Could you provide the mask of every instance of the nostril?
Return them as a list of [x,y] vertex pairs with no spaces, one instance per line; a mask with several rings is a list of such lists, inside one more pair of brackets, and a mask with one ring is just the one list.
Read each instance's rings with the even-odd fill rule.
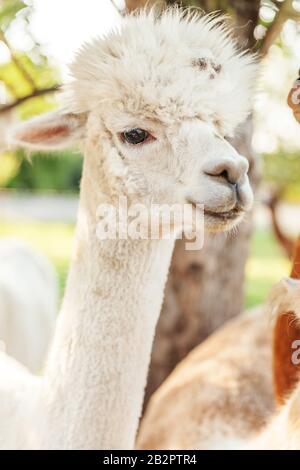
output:
[[224,179],[229,182],[230,182],[230,179],[229,174],[227,170],[223,170],[218,176]]
[[228,183],[234,186],[238,185],[237,184],[237,179],[239,178],[235,178],[233,172],[223,168],[221,169],[219,168],[214,170],[213,172],[206,172],[207,175],[212,177],[217,178],[224,180]]

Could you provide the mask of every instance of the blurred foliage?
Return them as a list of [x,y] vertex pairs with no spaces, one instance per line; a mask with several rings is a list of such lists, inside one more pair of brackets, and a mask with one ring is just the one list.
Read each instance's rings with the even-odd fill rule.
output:
[[14,61],[1,65],[0,66],[0,80],[4,83],[8,90],[13,94],[15,98],[26,96],[31,93],[36,89],[48,88],[49,87],[57,82],[57,74],[53,68],[49,66],[46,59],[41,56],[38,61],[33,62],[32,58],[24,53],[14,53]]
[[[21,0],[0,0],[0,42],[2,47],[7,50],[10,58],[7,62],[0,65],[0,80],[6,89],[9,100],[13,102],[19,98],[34,95],[35,92],[54,86],[59,82],[59,75],[57,70],[50,64],[48,59],[42,52],[40,45],[32,35],[29,25],[32,7],[28,6]],[[21,25],[25,39],[27,37],[32,45],[29,50],[23,51],[15,51],[11,46],[7,38],[10,29],[14,27],[14,22],[22,20]],[[39,99],[43,102],[43,96]]]
[[263,155],[263,168],[264,180],[271,185],[272,190],[280,193],[282,198],[291,202],[300,202],[300,153],[288,153],[280,150],[275,153]]
[[12,177],[16,176],[19,170],[20,166],[20,165],[15,152],[10,152],[8,151],[1,154],[1,161],[0,182],[0,186],[3,186],[2,187],[7,185],[8,181],[10,181]]
[[[58,72],[43,53],[40,46],[33,36],[28,26],[30,21],[31,7],[19,0],[0,0],[0,43],[7,51],[10,58],[6,63],[0,64],[0,81],[6,90],[7,104],[14,103],[25,97],[31,98],[21,102],[16,108],[18,119],[27,119],[55,108],[57,104],[54,95],[47,90],[55,89],[60,80]],[[0,174],[0,185],[3,187],[34,190],[53,189],[61,191],[66,190],[78,190],[82,164],[82,158],[76,151],[61,152],[57,155],[53,154],[49,155],[32,153],[29,160],[23,151],[6,152],[0,156],[1,161]],[[31,49],[25,52],[13,50],[7,38],[9,30],[20,17],[22,20],[23,34],[30,37]]]
[[256,229],[253,234],[251,240],[249,257],[246,266],[245,299],[245,307],[249,308],[262,303],[266,300],[270,288],[280,279],[288,275],[290,268],[290,263],[283,252],[271,230]]
[[77,152],[68,151],[60,152],[57,156],[56,153],[46,155],[37,153],[32,154],[29,160],[22,150],[15,152],[15,157],[17,164],[18,171],[10,179],[6,184],[7,188],[38,190],[50,190],[54,189],[58,191],[71,190],[78,190],[81,175],[82,163],[82,156]]
[[9,26],[11,22],[15,17],[18,12],[26,6],[23,1],[17,0],[1,0],[0,5],[0,26],[2,31],[6,31],[4,30]]

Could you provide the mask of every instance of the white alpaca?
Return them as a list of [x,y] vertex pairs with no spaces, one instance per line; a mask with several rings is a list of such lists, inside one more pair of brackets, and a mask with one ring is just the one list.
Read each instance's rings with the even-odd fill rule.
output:
[[57,315],[58,289],[57,277],[52,266],[44,257],[19,240],[9,239],[0,239],[0,339],[3,349],[11,356],[18,360],[33,372],[38,374],[44,364],[53,333]]
[[[300,382],[285,403],[276,410],[272,383],[271,338],[272,325],[270,321],[270,317],[264,309],[259,308],[254,311],[249,311],[229,322],[188,355],[178,366],[152,397],[141,426],[138,438],[138,447],[144,449],[197,449],[265,449],[300,450]],[[277,286],[272,298],[271,309],[273,315],[285,312],[295,312],[300,321],[300,283],[293,282],[288,285],[284,282]],[[296,361],[300,359],[300,344],[295,352]]]
[[129,204],[139,202],[149,207],[150,203],[183,203],[189,201],[204,203],[207,210],[206,225],[210,230],[223,230],[235,226],[252,202],[252,194],[247,177],[248,163],[223,139],[248,114],[255,71],[251,57],[237,53],[234,44],[217,19],[195,15],[187,18],[177,9],[168,11],[156,19],[154,12],[125,18],[119,31],[113,32],[106,38],[83,47],[71,69],[75,80],[68,87],[67,114],[54,115],[26,123],[10,135],[11,142],[31,148],[54,148],[70,144],[75,139],[82,139],[85,156],[74,251],[64,299],[49,360],[43,378],[38,379],[13,366],[3,354],[1,361],[5,370],[0,375],[0,436],[2,448],[67,449],[133,448],[143,397],[154,332],[161,306],[174,240],[99,240],[96,236],[100,203],[117,205],[119,196],[126,196]]

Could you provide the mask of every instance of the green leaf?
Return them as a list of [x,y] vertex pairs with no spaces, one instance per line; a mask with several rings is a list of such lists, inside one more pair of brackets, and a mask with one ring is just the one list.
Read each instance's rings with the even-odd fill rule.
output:
[[1,28],[3,32],[9,25],[19,11],[28,6],[22,1],[18,0],[2,0],[0,3],[0,28]]

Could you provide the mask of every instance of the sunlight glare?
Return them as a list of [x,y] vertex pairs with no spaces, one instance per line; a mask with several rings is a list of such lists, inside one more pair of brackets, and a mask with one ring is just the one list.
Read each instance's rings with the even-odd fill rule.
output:
[[72,61],[74,54],[83,42],[100,35],[107,33],[112,27],[116,26],[120,17],[118,12],[110,0],[75,0],[71,2],[68,0],[33,0],[34,12],[31,21],[31,30],[39,42],[45,46],[45,51],[59,64],[62,70],[64,76],[66,72],[66,65]]

